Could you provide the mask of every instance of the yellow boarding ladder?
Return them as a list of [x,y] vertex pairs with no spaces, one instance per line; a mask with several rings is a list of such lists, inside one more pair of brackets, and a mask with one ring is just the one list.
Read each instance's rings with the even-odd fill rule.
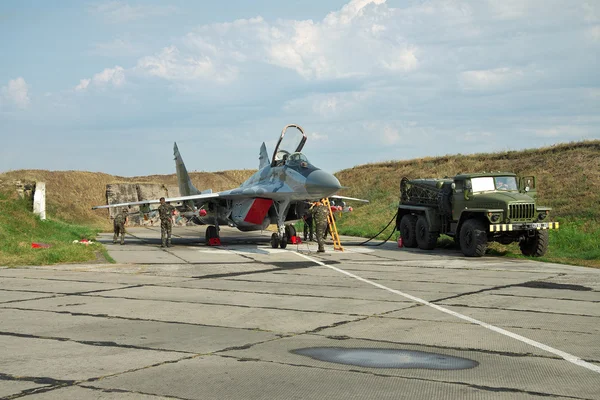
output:
[[328,211],[328,222],[334,245],[334,250],[344,251],[344,250],[341,244],[340,239],[335,221],[329,200],[328,198],[322,199],[323,204],[327,207]]

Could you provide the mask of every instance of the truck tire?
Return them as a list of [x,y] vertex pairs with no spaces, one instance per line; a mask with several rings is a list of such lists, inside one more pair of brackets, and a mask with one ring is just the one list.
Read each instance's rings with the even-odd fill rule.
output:
[[417,218],[412,215],[404,215],[401,220],[399,228],[400,230],[400,234],[402,238],[404,247],[411,248],[417,247],[416,234],[416,224]]
[[468,257],[480,257],[484,255],[487,247],[487,232],[484,223],[476,219],[468,219],[462,226],[460,230],[460,246],[463,254]]
[[527,238],[519,243],[519,246],[523,255],[527,256],[538,257],[545,255],[548,247],[549,238],[549,234],[547,230],[540,230],[535,232],[535,235]]
[[431,232],[429,228],[429,224],[425,216],[419,216],[417,220],[416,227],[416,240],[419,248],[425,250],[430,250],[434,249],[439,235],[438,232]]

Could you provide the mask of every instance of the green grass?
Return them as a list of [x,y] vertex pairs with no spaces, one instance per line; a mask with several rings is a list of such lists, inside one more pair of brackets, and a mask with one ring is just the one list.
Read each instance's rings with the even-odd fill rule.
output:
[[[596,220],[586,220],[579,218],[557,218],[553,219],[561,223],[560,230],[550,230],[549,246],[548,251],[544,257],[536,258],[536,260],[543,261],[600,268],[600,223]],[[503,246],[498,244],[491,245],[491,253],[497,255],[505,256],[513,258],[528,258],[521,255],[517,244],[512,244],[507,246]]]
[[[0,192],[0,266],[35,265],[46,265],[62,263],[84,262],[96,260],[99,254],[107,256],[106,251],[101,244],[84,245],[72,242],[75,240],[88,239],[94,239],[99,231],[88,227],[68,224],[57,220],[41,220],[31,212],[31,203],[26,199],[14,199]],[[51,246],[48,248],[32,248],[32,243],[43,243]]]

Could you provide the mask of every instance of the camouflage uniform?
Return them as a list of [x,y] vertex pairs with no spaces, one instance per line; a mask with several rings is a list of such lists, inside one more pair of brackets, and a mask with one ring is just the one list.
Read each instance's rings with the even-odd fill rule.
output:
[[166,204],[161,204],[158,208],[161,224],[161,247],[171,247],[172,218],[171,217],[174,209],[175,209],[172,205]]
[[313,216],[309,211],[304,217],[304,241],[308,240],[312,241],[313,239],[314,234],[313,223]]
[[114,232],[113,241],[116,245],[119,234],[121,236],[120,243],[122,245],[124,244],[125,224],[127,220],[127,210],[124,209],[116,215],[113,222]]
[[326,206],[321,203],[317,203],[316,205],[312,207],[312,212],[315,224],[316,236],[318,244],[318,252],[324,252],[324,236],[328,221],[327,219],[329,211]]

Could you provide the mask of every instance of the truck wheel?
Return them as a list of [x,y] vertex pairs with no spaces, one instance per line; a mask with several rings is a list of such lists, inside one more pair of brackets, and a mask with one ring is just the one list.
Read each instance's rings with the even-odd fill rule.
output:
[[539,257],[544,256],[546,252],[548,247],[549,238],[549,234],[547,230],[539,230],[541,231],[536,231],[534,236],[526,238],[519,243],[519,246],[523,255],[528,256]]
[[427,219],[423,216],[419,216],[417,220],[416,227],[416,240],[419,248],[425,250],[430,250],[434,249],[439,235],[438,232],[430,232],[429,225]]
[[475,219],[470,219],[463,224],[460,231],[460,244],[461,250],[466,257],[480,257],[484,255],[487,247],[487,235],[484,223]]
[[417,247],[416,234],[416,224],[417,218],[412,215],[404,215],[400,222],[400,234],[402,238],[404,247],[411,248]]

